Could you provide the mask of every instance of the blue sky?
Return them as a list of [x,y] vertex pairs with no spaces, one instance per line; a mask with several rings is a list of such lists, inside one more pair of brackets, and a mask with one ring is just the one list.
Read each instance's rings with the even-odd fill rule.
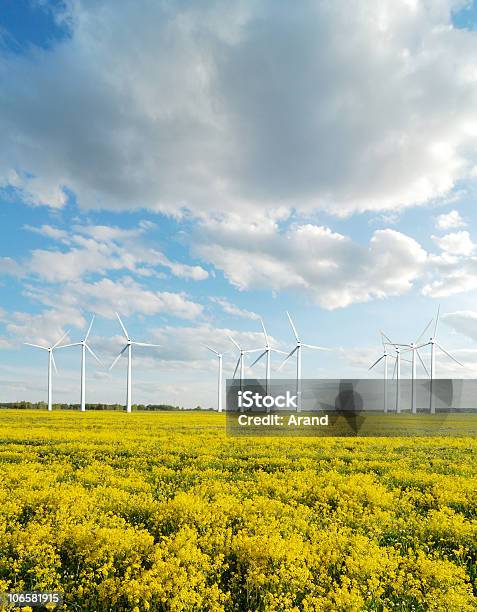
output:
[[[163,344],[161,350],[138,350],[134,360],[134,401],[213,405],[215,394],[215,362],[200,345],[206,342],[226,351],[226,374],[232,371],[235,357],[228,333],[250,348],[263,345],[258,315],[263,317],[276,346],[286,351],[293,339],[284,311],[289,310],[306,341],[334,348],[330,353],[308,353],[304,359],[304,376],[368,376],[367,366],[380,354],[379,327],[398,342],[414,340],[441,303],[440,339],[466,364],[465,371],[440,358],[437,375],[473,376],[477,365],[476,159],[477,123],[477,12],[475,2],[371,2],[351,15],[337,4],[309,2],[298,12],[292,3],[190,3],[122,2],[5,0],[0,15],[0,128],[4,136],[0,152],[1,285],[0,376],[4,401],[45,398],[46,364],[43,353],[23,346],[24,341],[52,343],[68,329],[71,342],[79,338],[94,311],[97,315],[91,343],[109,365],[122,342],[114,311],[118,310],[135,338]],[[110,373],[90,365],[89,401],[124,401],[124,360]],[[55,401],[78,401],[78,354],[65,350],[57,357],[60,373],[55,379]]]

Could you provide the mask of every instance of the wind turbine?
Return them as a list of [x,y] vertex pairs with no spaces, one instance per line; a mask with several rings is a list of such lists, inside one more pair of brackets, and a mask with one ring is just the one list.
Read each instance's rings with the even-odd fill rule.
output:
[[324,351],[328,351],[332,349],[319,346],[307,344],[302,342],[299,337],[296,329],[288,310],[286,313],[293,331],[295,337],[296,343],[295,347],[290,352],[281,364],[278,370],[280,370],[288,360],[290,358],[296,353],[296,379],[297,401],[297,411],[301,411],[301,351],[303,347]]
[[50,346],[42,346],[37,344],[27,343],[23,343],[26,345],[48,351],[48,411],[52,411],[52,365],[56,373],[58,373],[53,353],[54,349],[57,348],[64,338],[69,334],[67,330],[63,335],[54,345]]
[[371,370],[384,359],[384,370],[383,374],[384,392],[384,413],[387,413],[387,390],[388,368],[388,359],[390,355],[387,351],[387,345],[384,339],[382,332],[381,333],[381,339],[383,347],[383,354],[368,368]]
[[419,360],[425,372],[429,377],[429,373],[419,352],[419,343],[426,332],[434,320],[432,318],[422,332],[416,341],[410,343],[408,350],[412,352],[411,361],[411,413],[415,415],[417,411],[416,398],[416,389],[417,367],[416,355]]
[[123,354],[127,351],[128,364],[127,365],[127,393],[126,412],[130,413],[131,411],[132,376],[132,346],[157,347],[162,345],[139,342],[131,340],[125,327],[118,313],[116,311],[116,315],[120,324],[125,337],[127,341],[126,344],[119,353],[109,368],[111,370]]
[[416,347],[421,348],[428,346],[431,346],[430,365],[430,413],[435,415],[435,406],[433,400],[433,384],[435,377],[436,348],[436,347],[459,365],[464,367],[462,363],[460,362],[437,342],[437,334],[440,311],[440,304],[438,307],[433,334],[428,342]]
[[223,373],[222,375],[223,367],[223,354],[208,346],[204,344],[204,347],[213,353],[218,357],[218,387],[217,391],[218,395],[218,412],[222,412],[222,385]]
[[271,352],[273,352],[285,355],[287,354],[286,352],[270,347],[268,336],[262,319],[260,316],[260,320],[265,340],[265,349],[259,356],[251,365],[250,367],[252,367],[257,363],[265,356],[266,358],[266,376],[265,380],[266,384],[266,393],[268,396],[271,374]]
[[84,339],[79,342],[67,344],[68,345],[61,345],[57,347],[59,349],[77,346],[81,346],[81,396],[80,394],[81,405],[80,410],[85,413],[86,381],[86,349],[100,365],[103,365],[99,358],[87,343],[91,331],[95,316],[93,315],[88,329]]
[[245,368],[245,355],[249,353],[253,353],[262,350],[261,348],[244,350],[231,336],[227,336],[230,340],[236,347],[239,351],[239,357],[236,364],[233,375],[233,379],[236,375],[238,369],[239,370],[240,376],[240,390],[243,391],[243,384]]
[[381,336],[387,341],[383,344],[391,345],[394,349],[396,353],[394,369],[393,370],[393,380],[396,376],[396,413],[401,413],[400,400],[400,386],[401,364],[401,347],[410,347],[406,344],[400,344],[392,342],[386,334],[380,329]]

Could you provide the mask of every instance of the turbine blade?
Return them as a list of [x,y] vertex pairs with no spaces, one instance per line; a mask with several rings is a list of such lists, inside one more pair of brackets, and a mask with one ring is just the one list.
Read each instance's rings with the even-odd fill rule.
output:
[[87,341],[89,337],[92,327],[95,317],[94,313],[93,315],[90,324],[85,337],[84,340],[85,341]]
[[395,362],[393,370],[392,379],[394,380],[396,374],[397,366],[397,359],[395,359]]
[[422,358],[418,350],[416,348],[416,353],[420,361],[420,362],[428,377],[430,376],[428,371]]
[[220,356],[220,353],[215,350],[207,345],[203,345],[204,347],[218,356]]
[[416,345],[419,344],[419,343],[428,329],[431,325],[433,321],[433,319],[432,318],[423,330],[418,338],[415,342]]
[[80,343],[69,343],[71,344],[61,345],[54,347],[55,348],[58,350],[58,349],[70,347],[75,346],[79,346],[82,344]]
[[426,342],[426,343],[419,345],[414,348],[418,349],[423,348],[428,346],[432,343],[430,342]]
[[296,328],[295,327],[291,317],[288,311],[286,311],[287,316],[289,320],[291,326],[297,342],[299,342],[299,339]]
[[68,334],[69,332],[69,330],[67,330],[63,335],[52,347],[52,348],[56,348]]
[[307,344],[303,344],[302,342],[301,346],[309,348],[314,349],[325,351],[329,351],[334,350],[329,348],[313,345]]
[[381,330],[380,329],[381,336],[385,338],[389,344],[394,345],[394,344],[386,334]]
[[440,305],[439,303],[438,307],[436,319],[434,328],[433,339],[435,339],[437,335],[438,324],[439,322],[440,309]]
[[118,319],[124,334],[127,340],[130,340],[126,329],[118,313],[117,312],[115,313]]
[[58,374],[58,370],[56,364],[53,352],[51,354],[52,362],[54,369],[56,373],[57,374]]
[[268,337],[264,324],[263,320],[260,316],[260,320],[264,335],[266,344],[267,348],[269,344],[268,340]]
[[285,355],[289,354],[285,351],[283,351],[278,349],[272,348],[269,349],[269,350],[276,353]]
[[295,347],[287,356],[282,362],[278,368],[277,371],[280,371],[285,364],[288,360],[298,349],[298,347]]
[[260,354],[258,358],[249,366],[250,368],[254,366],[258,361],[267,354],[267,351],[264,351],[264,352]]
[[236,347],[240,350],[241,350],[241,348],[237,342],[230,336],[227,336]]
[[443,352],[454,361],[461,366],[463,367],[465,366],[454,357],[446,350],[439,344],[436,343],[436,344],[441,351]]
[[109,368],[109,370],[113,370],[112,369],[115,365],[121,356],[126,350],[128,347],[128,345],[126,345],[120,352],[115,359]]
[[384,360],[385,355],[383,355],[377,359],[369,368],[369,370],[373,369],[383,358]]
[[241,358],[239,356],[239,360],[238,358],[236,366],[235,368],[234,371],[232,378],[235,379],[236,374],[239,367]]
[[99,364],[104,367],[104,365],[100,358],[96,355],[94,351],[90,348],[88,344],[85,344],[86,349],[88,350],[90,354],[94,357]]
[[43,346],[26,342],[24,342],[24,344],[29,346],[39,348],[43,350],[48,350],[48,348]]
[[137,346],[150,347],[159,347],[162,345],[156,344],[146,343],[140,342],[136,342],[134,341],[130,343]]

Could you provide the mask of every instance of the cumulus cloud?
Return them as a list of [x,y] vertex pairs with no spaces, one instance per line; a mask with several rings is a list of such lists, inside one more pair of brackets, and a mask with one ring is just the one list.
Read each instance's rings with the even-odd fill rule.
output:
[[81,328],[86,325],[86,321],[80,311],[76,308],[63,306],[59,308],[54,306],[37,314],[25,312],[15,312],[10,315],[10,322],[6,324],[6,329],[10,337],[9,340],[12,343],[30,342],[45,346],[51,346],[57,342],[64,334],[68,330],[72,327]]
[[214,303],[220,306],[221,309],[227,314],[244,318],[255,320],[259,320],[260,318],[258,314],[252,311],[240,308],[233,304],[227,299],[222,297],[213,296],[208,298]]
[[67,307],[88,310],[109,318],[114,317],[116,310],[126,316],[135,314],[150,315],[162,314],[187,319],[195,319],[203,313],[203,305],[193,301],[183,292],[154,291],[143,287],[131,277],[126,276],[114,281],[108,278],[104,278],[94,282],[85,282],[81,280],[68,282],[59,293],[53,293],[47,289],[42,289],[31,287],[26,290],[24,294],[45,305],[61,304]]
[[415,240],[399,232],[389,229],[378,230],[374,232],[368,245],[360,245],[349,238],[326,227],[309,224],[292,226],[282,231],[277,225],[270,223],[258,231],[258,227],[235,218],[224,221],[211,220],[202,224],[200,239],[195,245],[195,252],[204,259],[223,271],[232,284],[242,290],[248,289],[265,288],[276,291],[295,290],[307,293],[321,306],[328,309],[343,307],[355,302],[364,302],[376,297],[403,294],[411,288],[415,279],[419,278],[427,262],[427,253]]
[[456,331],[476,341],[477,341],[477,312],[468,310],[464,311],[457,311],[446,314],[442,316],[442,320],[448,325]]
[[123,270],[145,276],[161,276],[156,267],[166,268],[175,276],[186,279],[203,280],[208,277],[208,273],[204,268],[170,260],[165,254],[150,246],[145,236],[146,232],[154,228],[153,224],[145,222],[134,228],[126,229],[116,227],[99,225],[76,225],[71,232],[47,225],[37,227],[25,226],[26,229],[60,242],[64,249],[34,249],[26,260],[21,265],[7,257],[0,261],[0,271],[17,275],[32,275],[42,280],[52,283],[61,283],[92,275],[103,275],[110,271]]
[[24,274],[24,270],[20,264],[10,257],[0,257],[0,274],[4,275],[17,276],[21,276]]
[[[204,347],[208,346],[224,354],[224,367],[229,370],[234,368],[238,357],[238,351],[231,341],[230,336],[245,349],[264,348],[264,340],[263,333],[259,330],[253,332],[236,330],[231,328],[215,327],[205,323],[191,327],[185,326],[181,327],[165,326],[153,331],[154,339],[163,346],[160,352],[159,359],[168,363],[168,367],[175,364],[194,363],[196,368],[209,369],[216,367],[216,357]],[[275,337],[269,336],[270,343],[274,346],[282,345]],[[258,355],[246,357],[246,361],[249,366]]]
[[177,215],[188,209],[199,215],[212,211],[267,211],[279,208],[325,209],[339,215],[362,210],[397,210],[447,195],[459,180],[473,176],[477,127],[476,40],[474,34],[451,27],[451,10],[461,4],[453,0],[402,2],[375,0],[356,4],[351,13],[347,4],[323,1],[302,3],[299,11],[293,2],[188,3],[142,3],[140,11],[135,1],[69,2],[63,18],[71,26],[70,36],[48,49],[1,57],[0,127],[2,135],[0,184],[14,186],[28,202],[62,208],[71,190],[82,208],[130,209],[144,207]]
[[441,230],[457,229],[466,226],[467,224],[461,216],[457,210],[453,210],[448,213],[439,215],[436,219],[436,227]]
[[475,246],[470,237],[469,231],[460,231],[458,232],[453,232],[440,237],[433,236],[433,239],[440,248],[451,255],[462,255],[467,256],[472,254],[475,250]]

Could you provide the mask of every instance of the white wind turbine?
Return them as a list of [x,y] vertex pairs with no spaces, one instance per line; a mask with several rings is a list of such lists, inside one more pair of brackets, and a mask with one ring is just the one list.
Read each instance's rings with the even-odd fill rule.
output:
[[139,342],[131,340],[125,327],[118,313],[116,311],[116,315],[120,324],[127,342],[126,344],[119,353],[109,368],[111,370],[123,354],[127,351],[127,357],[128,361],[127,368],[127,393],[126,412],[130,413],[131,411],[132,378],[132,346],[154,347],[158,347],[162,345]]
[[383,354],[368,368],[371,370],[384,359],[384,370],[383,374],[384,390],[384,413],[387,413],[387,391],[388,369],[388,359],[390,355],[387,351],[387,345],[384,340],[384,338],[381,331],[381,339],[383,346]]
[[383,344],[392,346],[394,349],[396,354],[395,359],[395,363],[393,371],[393,379],[396,378],[396,413],[401,413],[400,398],[400,389],[401,367],[401,362],[402,358],[401,355],[402,347],[410,347],[406,344],[400,344],[392,342],[389,338],[381,329],[380,331],[381,335],[387,341]]
[[269,388],[271,376],[271,353],[273,352],[285,355],[288,353],[271,347],[269,343],[269,339],[262,318],[259,319],[261,323],[265,340],[265,346],[264,350],[258,357],[250,366],[251,368],[265,356],[266,358],[266,376],[265,380],[266,386],[266,394],[270,393],[269,392]]
[[236,347],[239,351],[239,357],[236,364],[232,378],[235,378],[238,369],[239,370],[240,378],[240,390],[243,390],[243,382],[245,375],[245,355],[251,353],[257,352],[263,349],[258,348],[256,349],[250,349],[244,350],[231,336],[227,336],[230,340]]
[[[414,392],[415,392],[416,362],[415,358],[417,354],[425,370],[425,366],[417,349],[420,348],[416,343],[407,344],[401,343],[396,343],[391,341],[388,336],[381,331],[382,337],[386,339],[385,345],[391,345],[394,349],[396,353],[394,369],[393,370],[393,379],[396,378],[396,413],[401,413],[400,394],[401,364],[402,360],[412,364],[412,406],[415,407]],[[403,352],[408,352],[412,350],[412,361],[404,358],[401,354]],[[428,328],[429,324],[424,330],[422,336]]]
[[48,411],[52,411],[52,366],[57,374],[57,369],[53,353],[54,349],[57,348],[64,338],[69,334],[67,330],[63,335],[54,345],[50,346],[42,346],[37,344],[27,343],[27,342],[23,344],[44,350],[48,351]]
[[420,345],[416,348],[421,348],[429,346],[431,347],[430,364],[430,413],[435,415],[435,406],[433,400],[433,382],[435,378],[436,346],[442,352],[455,362],[462,367],[464,367],[462,363],[460,362],[437,342],[437,334],[440,311],[440,304],[438,307],[433,334],[428,342]]
[[208,346],[204,344],[204,347],[213,353],[218,357],[218,387],[217,391],[218,395],[218,399],[217,404],[218,408],[218,412],[222,412],[222,391],[223,373],[222,375],[223,369],[223,354]]
[[58,345],[58,349],[77,346],[81,346],[81,381],[80,410],[85,413],[86,383],[86,349],[100,365],[103,365],[99,358],[87,343],[91,331],[95,316],[93,315],[88,329],[84,339],[79,342],[62,345]]
[[288,310],[286,313],[293,331],[295,337],[296,343],[295,347],[290,352],[278,368],[279,371],[290,358],[296,353],[296,380],[297,402],[297,411],[301,411],[301,352],[303,347],[308,348],[325,351],[330,351],[331,349],[319,346],[307,344],[302,342],[299,337],[296,329]]
[[409,351],[412,353],[411,358],[411,414],[417,414],[416,395],[417,364],[417,357],[428,377],[429,373],[419,352],[419,343],[426,332],[434,320],[432,318],[422,332],[416,341],[409,343]]

